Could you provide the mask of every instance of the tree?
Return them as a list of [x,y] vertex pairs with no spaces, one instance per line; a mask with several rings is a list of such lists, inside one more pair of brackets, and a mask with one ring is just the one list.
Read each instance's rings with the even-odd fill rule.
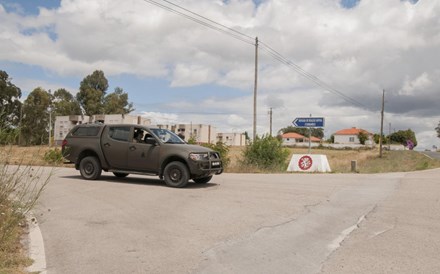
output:
[[13,128],[19,126],[20,114],[21,106],[22,104],[19,99],[21,98],[21,90],[11,82],[8,74],[4,71],[0,70],[0,124],[0,128],[5,130]]
[[396,143],[402,144],[402,145],[406,146],[408,140],[412,142],[414,145],[414,147],[417,146],[417,142],[415,134],[411,129],[407,129],[409,130],[400,130],[391,134],[389,137],[391,142]]
[[116,87],[114,92],[107,95],[104,99],[104,113],[107,114],[127,114],[134,110],[133,107],[133,103],[128,103],[128,94],[124,92],[122,88],[118,87]]
[[77,99],[83,110],[86,115],[91,116],[97,114],[104,114],[104,100],[106,92],[108,88],[108,82],[104,75],[103,71],[97,70],[90,75],[86,76],[80,84],[80,90],[77,94]]
[[368,135],[365,132],[361,131],[358,134],[358,138],[360,142],[360,144],[365,145],[365,143],[368,139]]
[[[373,137],[374,142],[377,144],[379,144],[380,136],[380,134],[374,134]],[[391,136],[388,136],[382,135],[382,142],[383,144],[388,142],[390,137]]]
[[48,109],[51,104],[52,95],[45,90],[39,87],[33,90],[28,96],[24,103],[23,108],[23,114],[21,132],[21,144],[28,145],[39,145],[43,144],[48,143],[49,115]]
[[[278,132],[279,134],[283,134],[291,132],[297,133],[307,137],[309,136],[309,128],[300,128],[292,126],[288,126],[288,127],[280,129]],[[324,136],[324,132],[322,128],[311,128],[311,136],[313,136],[322,139]]]
[[52,108],[53,106],[52,115],[55,116],[79,115],[82,114],[80,105],[78,101],[76,99],[70,92],[65,89],[62,88],[55,91],[53,97],[53,101]]

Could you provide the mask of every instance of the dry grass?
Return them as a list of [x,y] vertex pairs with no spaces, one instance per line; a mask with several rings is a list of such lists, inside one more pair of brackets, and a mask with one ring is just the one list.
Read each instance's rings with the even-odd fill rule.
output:
[[[6,150],[11,154],[7,158],[7,164],[12,165],[22,165],[43,166],[54,166],[54,164],[49,163],[44,160],[45,153],[56,148],[60,149],[60,147],[56,147],[54,146],[50,148],[46,145],[42,146],[31,146],[27,147],[17,146],[8,146],[6,149],[2,148],[2,150]],[[61,164],[56,166],[72,167],[72,164]]]
[[[342,150],[320,149],[312,149],[312,154],[321,154],[326,155],[333,173],[346,173],[351,172],[351,161],[357,161],[358,172],[365,173],[397,172],[412,171],[440,167],[440,161],[430,159],[423,155],[415,151],[384,151],[382,160],[378,157],[379,153],[378,149],[368,150]],[[8,162],[13,165],[19,164],[41,166],[53,166],[44,160],[44,156],[47,151],[56,147],[41,146],[25,147],[12,146],[10,149],[11,153]],[[229,156],[231,161],[225,172],[238,173],[261,173],[262,171],[256,168],[240,165],[240,161],[244,147],[230,147]],[[290,152],[288,161],[293,154],[308,154],[308,148],[288,148]],[[58,166],[69,167],[73,167],[73,164],[62,164]]]
[[[379,158],[379,149],[367,150],[342,150],[320,149],[312,149],[312,154],[319,154],[326,155],[333,173],[347,173],[351,172],[351,161],[357,161],[357,171],[361,173],[373,173],[396,172],[402,172],[420,170],[440,167],[440,160],[433,160],[415,151],[384,151],[383,158]],[[231,147],[229,151],[231,162],[226,172],[240,173],[253,172],[262,172],[251,168],[243,167],[240,163],[243,147]],[[293,154],[308,154],[308,148],[288,148],[290,151],[289,161]]]
[[44,165],[44,152],[39,148],[22,148],[10,146],[0,146],[0,274],[7,273],[27,273],[25,268],[33,262],[27,256],[24,246],[21,242],[22,237],[26,232],[27,224],[25,218],[26,214],[34,207],[36,203],[48,182],[51,175],[43,175],[42,168],[34,167],[34,165]]

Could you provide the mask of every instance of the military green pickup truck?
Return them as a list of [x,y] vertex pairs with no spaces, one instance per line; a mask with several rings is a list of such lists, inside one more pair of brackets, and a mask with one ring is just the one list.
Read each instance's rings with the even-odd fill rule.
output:
[[175,187],[185,187],[190,180],[200,184],[208,183],[214,175],[223,173],[222,161],[218,152],[201,146],[187,144],[174,133],[166,129],[153,128],[137,125],[120,124],[116,125],[98,124],[84,124],[75,126],[67,135],[62,144],[62,155],[69,162],[74,163],[76,168],[84,179],[95,180],[100,177],[102,170],[113,173],[116,177],[125,177],[129,174],[155,175],[163,179],[168,186]]

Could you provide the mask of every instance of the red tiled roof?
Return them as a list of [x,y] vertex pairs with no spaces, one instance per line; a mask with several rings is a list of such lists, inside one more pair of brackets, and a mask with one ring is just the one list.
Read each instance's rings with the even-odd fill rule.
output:
[[291,132],[287,133],[286,133],[282,135],[282,138],[286,138],[301,139],[306,138],[302,135],[297,133]]
[[359,129],[354,127],[355,128],[343,129],[338,131],[333,134],[336,135],[357,135],[361,132],[365,133],[365,134],[369,135],[372,134],[363,129]]
[[[311,136],[311,142],[319,142],[322,140],[320,138],[313,136]],[[307,141],[308,141],[308,137],[304,139],[306,140]]]

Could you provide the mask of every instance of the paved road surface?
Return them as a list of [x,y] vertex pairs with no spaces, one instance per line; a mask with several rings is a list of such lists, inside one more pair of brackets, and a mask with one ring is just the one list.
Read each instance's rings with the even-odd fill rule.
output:
[[440,269],[440,263],[437,257],[440,250],[440,195],[439,170],[421,172],[374,175],[344,174],[224,174],[214,177],[213,182],[204,186],[192,184],[184,189],[169,188],[159,180],[138,176],[130,176],[121,180],[106,172],[100,181],[83,181],[74,169],[59,169],[44,193],[36,213],[45,243],[48,273],[320,273],[385,273],[432,273]]
[[439,152],[431,151],[425,151],[421,152],[425,154],[426,155],[427,155],[432,158],[436,159],[440,159],[440,154]]

